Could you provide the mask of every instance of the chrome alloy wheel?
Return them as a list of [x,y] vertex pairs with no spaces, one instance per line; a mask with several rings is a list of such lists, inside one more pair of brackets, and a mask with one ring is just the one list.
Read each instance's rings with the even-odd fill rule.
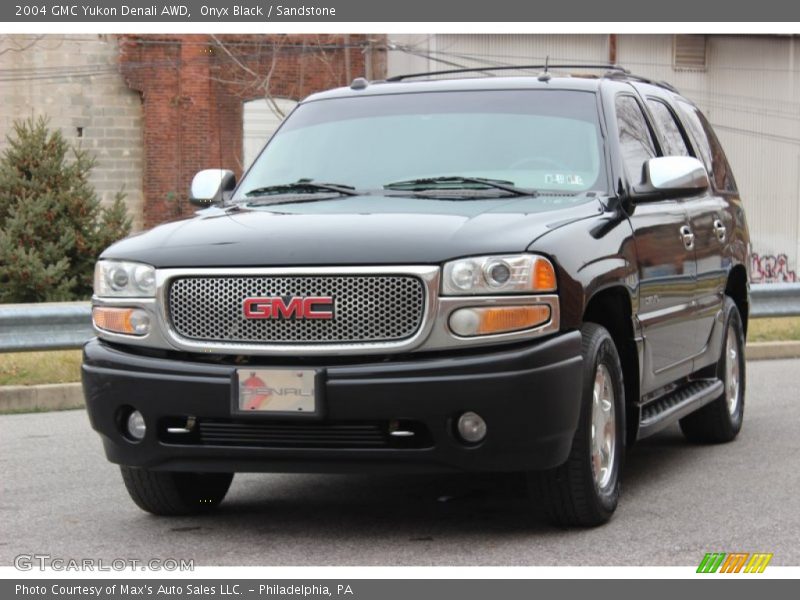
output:
[[731,416],[735,415],[739,407],[740,387],[740,366],[738,345],[736,339],[736,331],[734,327],[729,326],[726,338],[725,359],[725,391],[728,409]]
[[591,453],[593,477],[598,490],[602,491],[612,483],[615,460],[616,442],[615,396],[610,374],[605,365],[599,364],[596,371],[593,389],[592,406],[591,437]]

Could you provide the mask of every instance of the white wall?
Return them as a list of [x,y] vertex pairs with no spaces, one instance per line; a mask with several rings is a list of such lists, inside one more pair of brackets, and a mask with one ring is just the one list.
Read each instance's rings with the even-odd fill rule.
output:
[[[398,49],[389,51],[387,59],[388,76],[404,73],[448,69],[463,66],[542,64],[547,58],[553,64],[562,61],[573,63],[579,61],[606,62],[608,54],[608,35],[527,35],[523,34],[491,35],[462,34],[456,35],[416,35],[389,35],[389,42],[397,45]],[[519,76],[519,71],[510,73]]]
[[276,98],[275,103],[283,115],[278,114],[268,103],[264,98],[250,101],[244,103],[243,118],[243,168],[247,169],[260,152],[266,142],[278,127],[285,116],[289,114],[297,103],[293,100],[282,98]]
[[788,259],[788,269],[797,273],[800,259],[800,109],[796,87],[800,66],[798,41],[789,36],[709,36],[707,66],[704,72],[675,71],[672,66],[672,36],[619,36],[619,62],[639,74],[670,82],[700,107],[713,125],[731,164],[746,208],[755,254],[753,280],[759,280],[758,261],[764,267],[784,253]]

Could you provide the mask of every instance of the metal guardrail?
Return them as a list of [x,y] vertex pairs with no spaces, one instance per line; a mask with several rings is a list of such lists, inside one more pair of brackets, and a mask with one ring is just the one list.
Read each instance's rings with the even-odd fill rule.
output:
[[[56,303],[0,305],[0,352],[67,349],[79,348],[94,335],[91,324],[91,307],[89,302],[71,302],[67,303]],[[800,283],[788,283],[786,284],[755,284],[751,286],[751,304],[750,317],[766,317],[800,316]]]
[[781,283],[779,284],[751,284],[751,300],[750,317],[756,318],[762,317],[800,316],[800,283]]
[[89,302],[66,302],[62,303],[16,304],[0,304],[0,352],[67,349],[79,348],[94,335],[91,322],[91,306]]

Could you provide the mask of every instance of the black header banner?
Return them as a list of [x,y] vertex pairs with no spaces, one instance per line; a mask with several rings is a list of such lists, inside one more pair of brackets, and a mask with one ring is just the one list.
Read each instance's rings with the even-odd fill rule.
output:
[[667,1],[615,0],[560,0],[556,2],[537,0],[400,0],[396,1],[360,0],[183,0],[172,2],[149,0],[98,0],[79,2],[72,0],[13,0],[0,3],[0,16],[3,22],[21,23],[96,22],[134,23],[143,22],[203,22],[278,23],[303,22],[314,23],[337,22],[448,22],[701,22],[715,23],[800,22],[800,3],[783,0],[762,0],[755,2],[740,0],[671,0]]

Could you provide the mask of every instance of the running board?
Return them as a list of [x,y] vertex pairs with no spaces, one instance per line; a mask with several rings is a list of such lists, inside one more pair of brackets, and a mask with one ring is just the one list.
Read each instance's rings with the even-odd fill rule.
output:
[[642,406],[637,439],[645,438],[666,427],[714,400],[721,395],[725,387],[720,379],[703,379],[689,382],[676,390],[658,398]]

